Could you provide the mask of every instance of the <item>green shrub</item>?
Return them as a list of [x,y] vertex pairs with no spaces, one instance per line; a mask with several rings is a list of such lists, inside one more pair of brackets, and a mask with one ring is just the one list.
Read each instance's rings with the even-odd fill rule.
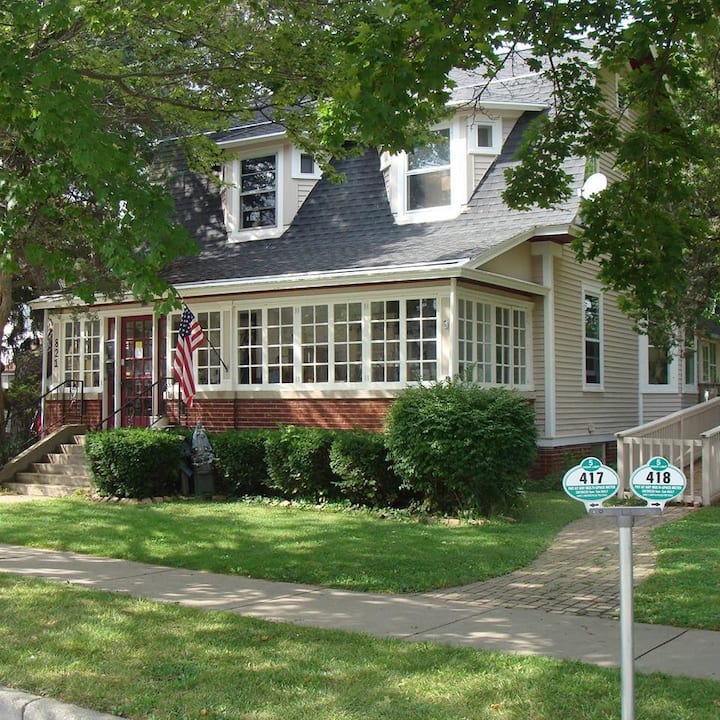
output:
[[93,481],[101,494],[139,499],[147,497],[174,494],[179,492],[182,437],[176,434],[144,429],[129,428],[90,433],[86,438],[86,453],[89,460]]
[[337,432],[330,448],[330,467],[337,477],[334,483],[344,498],[355,504],[373,507],[389,507],[395,504],[400,496],[400,482],[390,466],[388,459],[384,435],[362,430]]
[[269,479],[269,486],[280,492],[285,498],[317,501],[337,497],[337,492],[333,484],[335,478],[330,467],[329,458],[329,449],[333,439],[333,432],[325,429],[301,427],[290,425],[280,427],[277,431],[267,436],[265,443],[265,455]]
[[211,437],[215,455],[215,465],[222,480],[226,491],[235,496],[267,494],[269,478],[265,458],[265,442],[268,436],[277,431],[271,430],[230,430]]
[[428,386],[411,387],[403,391],[390,408],[386,423],[386,440],[395,471],[408,487],[422,494],[430,510],[446,512],[481,512],[485,517],[497,511],[509,509],[520,500],[525,479],[536,456],[536,430],[533,408],[515,392],[500,388],[487,389],[459,380],[448,380]]

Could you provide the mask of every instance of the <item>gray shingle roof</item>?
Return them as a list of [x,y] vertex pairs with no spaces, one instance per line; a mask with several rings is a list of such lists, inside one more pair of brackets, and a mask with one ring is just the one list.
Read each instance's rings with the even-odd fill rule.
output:
[[[571,225],[578,210],[578,197],[572,197],[555,209],[534,209],[524,212],[507,209],[502,200],[505,169],[513,165],[522,134],[537,112],[522,115],[509,137],[501,153],[486,174],[463,213],[454,220],[397,226],[390,209],[377,152],[369,149],[361,156],[337,162],[337,169],[347,177],[346,182],[319,181],[298,212],[291,225],[281,237],[236,243],[229,242],[223,225],[219,192],[187,175],[178,186],[176,196],[178,215],[202,246],[200,256],[178,260],[168,271],[167,278],[175,284],[275,277],[305,273],[325,273],[376,268],[396,268],[454,262],[464,264],[503,243],[531,236],[536,230],[546,227]],[[579,188],[583,180],[584,164],[583,160],[570,160],[565,169],[575,177],[575,186]]]

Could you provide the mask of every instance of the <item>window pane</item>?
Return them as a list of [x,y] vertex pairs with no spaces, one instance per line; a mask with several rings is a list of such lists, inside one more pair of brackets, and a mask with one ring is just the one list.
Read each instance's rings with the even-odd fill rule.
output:
[[300,172],[303,174],[313,174],[315,171],[315,164],[313,156],[309,154],[305,153],[300,153]]
[[409,175],[407,179],[407,204],[408,210],[413,210],[445,206],[450,205],[451,199],[450,184],[450,169],[414,175]]
[[414,149],[407,157],[407,166],[409,171],[428,168],[445,166],[450,164],[450,130],[449,128],[436,131],[433,134],[434,140],[427,145]]
[[273,226],[276,224],[276,160],[274,155],[245,159],[241,161],[240,196],[240,206],[242,228]]
[[598,385],[602,384],[602,372],[601,323],[600,296],[586,293],[584,297],[584,326],[585,348],[585,383]]
[[492,133],[493,129],[492,125],[477,125],[477,147],[482,148],[493,148],[493,135]]
[[652,385],[667,385],[669,381],[669,364],[667,356],[663,349],[652,346],[648,346],[648,382]]

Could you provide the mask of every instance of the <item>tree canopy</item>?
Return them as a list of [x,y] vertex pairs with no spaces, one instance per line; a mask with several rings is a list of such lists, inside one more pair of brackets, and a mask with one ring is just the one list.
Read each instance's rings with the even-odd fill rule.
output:
[[[447,110],[451,69],[483,67],[489,81],[517,47],[531,48],[531,62],[553,77],[556,109],[537,123],[521,150],[522,165],[510,174],[506,201],[513,206],[551,205],[571,191],[559,165],[567,155],[595,156],[601,151],[614,150],[623,179],[584,204],[584,234],[575,242],[579,258],[598,258],[603,282],[621,293],[624,310],[665,338],[714,311],[720,288],[716,248],[718,208],[718,5],[710,0],[553,1],[421,0],[216,0],[124,0],[6,0],[0,13],[0,322],[7,319],[13,287],[42,293],[58,283],[86,302],[96,293],[127,289],[144,301],[169,293],[158,272],[176,255],[192,253],[192,243],[172,219],[170,202],[152,172],[152,159],[165,138],[175,137],[208,151],[207,133],[267,112],[286,125],[291,136],[324,159],[347,151],[348,142],[394,149],[411,148]],[[637,123],[628,130],[603,103],[597,80],[599,66],[621,75],[620,102],[634,111]]]

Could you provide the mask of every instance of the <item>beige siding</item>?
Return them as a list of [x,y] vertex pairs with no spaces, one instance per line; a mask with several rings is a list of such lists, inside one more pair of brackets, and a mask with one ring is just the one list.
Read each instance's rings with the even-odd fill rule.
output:
[[[483,178],[490,167],[495,160],[497,156],[482,154],[471,154],[471,170],[470,195]],[[520,112],[507,112],[500,118],[502,129],[502,147],[504,145],[517,120],[520,116]],[[496,120],[497,116],[487,116],[487,119]],[[482,119],[486,116],[478,115],[478,119]],[[468,122],[471,120],[469,116]],[[462,125],[466,126],[466,122]]]
[[313,188],[317,181],[311,180],[296,180],[295,182],[297,197],[295,209],[299,209],[302,205]]
[[511,277],[529,281],[538,281],[541,279],[534,277],[533,265],[530,253],[530,246],[526,243],[522,243],[496,258],[482,265],[482,269],[491,272]]
[[611,434],[636,424],[638,419],[638,341],[630,323],[619,311],[614,293],[602,293],[602,371],[603,383],[602,390],[585,390],[583,386],[584,374],[583,350],[584,340],[583,289],[599,290],[600,286],[595,279],[596,265],[590,262],[580,265],[575,260],[572,250],[566,246],[555,264],[556,291],[555,298],[556,342],[555,346],[557,414],[557,436],[600,435]]

